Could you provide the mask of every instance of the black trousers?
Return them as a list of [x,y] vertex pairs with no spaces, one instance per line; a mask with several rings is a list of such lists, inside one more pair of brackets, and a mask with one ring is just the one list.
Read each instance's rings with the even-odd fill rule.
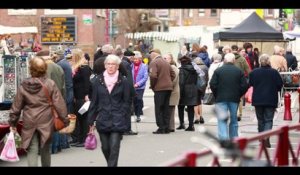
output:
[[155,91],[154,94],[155,111],[156,123],[159,130],[168,130],[169,128],[170,119],[169,110],[169,103],[171,92],[170,90],[165,90],[167,91]]
[[105,158],[107,162],[108,167],[115,167],[118,165],[119,149],[120,151],[121,135],[123,134],[116,132],[111,132],[107,133],[99,133],[101,142],[101,148]]
[[[194,118],[194,106],[187,106],[187,110],[188,116],[189,126],[193,126]],[[184,111],[185,105],[178,105],[178,113],[180,124],[184,124]]]
[[144,105],[143,100],[144,89],[138,89],[140,90],[136,90],[136,96],[135,96],[133,101],[134,103],[134,111],[136,112],[134,112],[137,117],[140,117],[143,113],[142,108],[143,110]]
[[85,102],[85,100],[83,99],[76,99],[75,105],[75,113],[77,117],[77,120],[75,130],[72,136],[73,139],[78,142],[83,143],[85,142],[85,139],[88,133],[87,112],[82,115],[78,113],[78,111],[82,106]]

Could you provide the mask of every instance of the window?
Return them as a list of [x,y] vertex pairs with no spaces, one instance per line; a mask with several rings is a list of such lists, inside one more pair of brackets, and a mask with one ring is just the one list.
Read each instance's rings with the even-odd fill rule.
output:
[[8,9],[8,15],[36,15],[37,11],[36,9]]
[[211,9],[211,17],[213,17],[217,16],[217,9]]
[[205,16],[205,9],[199,9],[198,12],[199,17],[204,16]]
[[45,9],[44,12],[45,15],[72,15],[73,13],[73,9],[66,9],[60,10],[54,9],[56,10],[49,9]]
[[265,11],[265,15],[268,16],[274,16],[274,9],[266,9]]
[[193,9],[189,9],[188,11],[188,15],[189,17],[193,17]]

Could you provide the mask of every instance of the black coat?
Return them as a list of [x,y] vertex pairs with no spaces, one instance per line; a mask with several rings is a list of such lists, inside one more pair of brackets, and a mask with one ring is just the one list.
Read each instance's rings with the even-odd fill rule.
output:
[[92,97],[90,106],[88,112],[88,124],[91,126],[95,120],[96,122],[96,127],[98,131],[103,133],[110,132],[123,132],[127,130],[126,119],[127,114],[130,109],[129,100],[129,85],[125,76],[119,75],[118,80],[110,94],[105,84],[103,74],[101,74],[97,76],[96,75],[97,79],[93,79],[92,84],[93,91],[92,92]]
[[179,69],[179,78],[180,96],[179,105],[181,105],[194,106],[198,104],[197,101],[198,103],[198,91],[196,86],[197,80],[197,76],[198,76],[196,71],[191,63],[187,64],[182,64],[182,65]]
[[286,57],[287,63],[288,68],[292,68],[290,69],[294,70],[298,67],[298,63],[296,57],[290,52],[286,52],[285,59]]
[[92,72],[89,66],[87,65],[83,65],[79,67],[77,72],[76,73],[73,78],[73,82],[74,98],[77,99],[84,99],[86,95],[89,95],[90,89],[90,76]]
[[226,64],[225,64],[221,67],[216,69],[214,73],[210,82],[210,87],[213,93],[216,98],[216,102],[232,102],[239,103],[241,96],[243,96],[246,92],[248,88],[248,85],[245,77],[243,72],[233,64],[232,63],[228,63]]
[[264,67],[261,67],[254,70],[250,73],[249,78],[249,82],[250,86],[253,86],[252,105],[255,106],[260,106],[277,107],[278,103],[278,91],[280,91],[283,85],[282,79],[278,71],[268,66]]

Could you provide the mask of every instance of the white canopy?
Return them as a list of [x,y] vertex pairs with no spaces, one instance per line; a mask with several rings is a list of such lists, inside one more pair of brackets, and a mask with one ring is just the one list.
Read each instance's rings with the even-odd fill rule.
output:
[[284,39],[294,39],[300,37],[300,25],[299,27],[298,25],[294,27],[293,31],[289,31],[283,32],[283,35]]
[[0,34],[16,34],[31,33],[38,33],[37,27],[31,26],[33,27],[13,27],[0,25]]

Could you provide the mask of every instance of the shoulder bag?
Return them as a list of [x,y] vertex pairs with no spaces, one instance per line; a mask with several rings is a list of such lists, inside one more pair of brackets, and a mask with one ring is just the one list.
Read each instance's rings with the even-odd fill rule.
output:
[[38,82],[39,81],[42,86],[46,96],[48,99],[49,104],[50,104],[52,115],[54,119],[54,126],[56,131],[58,131],[64,128],[65,127],[64,123],[58,115],[58,114],[54,106],[53,107],[53,103],[48,90],[44,84],[45,83],[42,83],[40,79],[37,78]]

